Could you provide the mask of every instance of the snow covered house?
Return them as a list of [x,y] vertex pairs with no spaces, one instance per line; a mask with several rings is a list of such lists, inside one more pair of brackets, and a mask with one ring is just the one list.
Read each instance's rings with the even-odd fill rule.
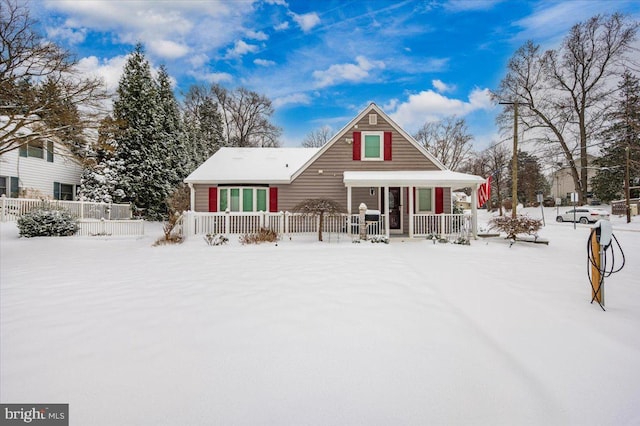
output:
[[191,190],[191,210],[197,212],[265,212],[291,211],[301,200],[313,198],[330,198],[341,204],[345,212],[357,214],[362,202],[370,209],[381,213],[385,234],[425,235],[417,230],[428,216],[452,214],[452,188],[472,187],[472,203],[473,233],[476,229],[476,202],[478,185],[485,181],[482,177],[450,171],[426,150],[376,105],[372,103],[339,131],[322,148],[222,148],[200,166],[185,179]]
[[[26,198],[72,200],[76,198],[76,190],[80,183],[80,178],[83,168],[72,156],[64,145],[52,140],[30,142],[18,148],[0,155],[0,195],[15,198]],[[22,132],[30,131],[25,128]]]

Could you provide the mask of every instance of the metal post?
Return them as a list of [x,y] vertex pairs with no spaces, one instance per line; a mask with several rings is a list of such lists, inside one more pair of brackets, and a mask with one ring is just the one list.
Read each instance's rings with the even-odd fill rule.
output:
[[597,257],[593,259],[595,264],[591,264],[592,294],[592,300],[596,300],[600,305],[604,306],[604,281],[600,284],[601,276],[601,267],[603,260],[603,251],[597,237],[596,232],[592,232],[591,237],[591,249],[594,256],[597,252]]
[[515,219],[518,200],[517,197],[517,185],[518,179],[517,175],[518,165],[518,153],[517,149],[518,141],[518,102],[514,102],[514,127],[513,148],[512,171],[512,218]]

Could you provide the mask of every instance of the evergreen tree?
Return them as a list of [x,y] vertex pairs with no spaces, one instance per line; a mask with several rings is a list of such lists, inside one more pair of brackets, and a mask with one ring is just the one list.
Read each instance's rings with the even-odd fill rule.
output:
[[116,155],[114,159],[123,161],[124,169],[120,182],[125,194],[125,200],[133,203],[137,211],[150,220],[161,220],[166,214],[165,200],[170,192],[172,177],[167,178],[168,170],[167,163],[171,155],[163,144],[162,136],[160,131],[162,123],[161,117],[162,113],[158,99],[158,88],[152,77],[149,64],[144,55],[141,45],[137,45],[126,63],[117,91],[117,98],[114,102],[113,110],[114,118],[121,126],[115,134]]
[[[517,186],[518,202],[522,202],[525,207],[537,201],[537,192],[548,193],[549,185],[541,170],[539,159],[535,156],[527,152],[522,151],[518,151],[518,179]],[[507,187],[512,188],[511,170],[509,170],[510,176],[508,182]]]
[[[624,74],[619,86],[619,98],[616,103],[614,111],[609,115],[610,124],[601,134],[604,144],[600,151],[602,156],[594,160],[594,165],[599,168],[595,175],[591,180],[592,188],[594,195],[603,201],[608,202],[612,200],[624,198],[624,189],[626,158],[626,150],[629,149],[630,165],[630,186],[634,186],[634,179],[640,177],[640,80],[628,71]],[[631,197],[637,197],[639,191],[631,190]]]
[[192,171],[205,161],[221,147],[226,145],[223,130],[222,117],[219,111],[218,105],[211,94],[204,88],[199,86],[193,86],[185,96],[184,107],[184,122],[186,137],[186,147],[187,155],[190,160],[188,173]]
[[79,195],[82,199],[95,202],[116,203],[125,201],[125,194],[120,186],[120,182],[125,171],[123,160],[116,158],[116,146],[114,135],[117,130],[117,125],[111,117],[106,117],[102,122],[99,130],[98,141],[90,147],[84,166],[80,181]]
[[165,153],[167,161],[163,170],[164,176],[158,179],[164,179],[173,188],[181,182],[187,175],[187,164],[189,160],[186,156],[183,125],[181,120],[179,107],[171,87],[170,78],[164,65],[159,68],[157,80],[159,118],[158,127],[158,142]]

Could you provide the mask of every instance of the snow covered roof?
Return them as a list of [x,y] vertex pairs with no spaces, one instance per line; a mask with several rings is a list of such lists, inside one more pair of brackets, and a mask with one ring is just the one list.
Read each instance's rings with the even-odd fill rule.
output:
[[290,183],[292,175],[317,152],[319,148],[234,148],[226,147],[219,150],[186,178],[185,182],[194,184],[201,183],[235,184],[250,183],[256,184],[277,183]]
[[485,182],[484,178],[479,176],[456,172],[448,170],[427,170],[425,171],[345,171],[343,181],[348,186],[445,186],[452,186],[456,187],[471,186]]

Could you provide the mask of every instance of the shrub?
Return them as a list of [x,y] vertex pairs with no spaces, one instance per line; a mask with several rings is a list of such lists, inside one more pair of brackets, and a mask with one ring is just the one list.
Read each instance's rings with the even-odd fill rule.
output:
[[217,246],[226,244],[229,241],[227,237],[223,235],[219,234],[213,234],[209,233],[204,236],[204,238],[205,242],[210,246]]
[[542,226],[542,221],[537,219],[532,219],[525,215],[519,215],[514,218],[504,216],[491,219],[490,224],[490,229],[497,229],[506,233],[508,239],[515,239],[517,234],[523,234],[534,235]]
[[76,234],[79,229],[78,221],[65,209],[53,207],[47,204],[43,205],[31,211],[20,216],[17,222],[20,236],[28,237],[47,236],[70,236]]
[[276,232],[272,230],[265,228],[261,228],[257,233],[249,234],[245,234],[241,236],[239,240],[243,244],[258,244],[264,242],[275,242],[278,240],[278,236]]

